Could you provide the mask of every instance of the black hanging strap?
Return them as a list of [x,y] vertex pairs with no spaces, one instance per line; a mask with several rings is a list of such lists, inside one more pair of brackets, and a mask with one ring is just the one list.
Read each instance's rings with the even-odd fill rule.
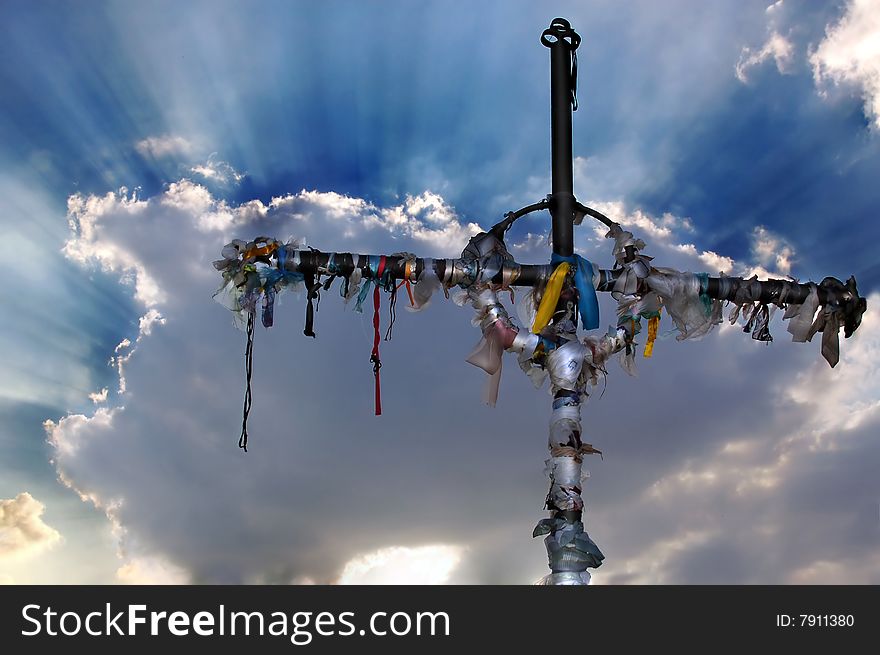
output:
[[396,317],[397,286],[392,283],[391,288],[389,306],[389,325],[384,338],[385,341],[391,341],[393,328],[395,323]]
[[307,292],[307,302],[305,324],[303,332],[305,336],[314,337],[316,336],[313,330],[314,312],[314,299],[317,293],[314,273],[306,273],[304,276],[304,282]]
[[242,428],[238,446],[247,452],[248,435],[247,424],[252,401],[251,381],[252,375],[253,344],[254,338],[255,310],[251,310],[248,314],[246,333],[247,337],[247,342],[245,355],[246,379],[246,389],[244,398]]

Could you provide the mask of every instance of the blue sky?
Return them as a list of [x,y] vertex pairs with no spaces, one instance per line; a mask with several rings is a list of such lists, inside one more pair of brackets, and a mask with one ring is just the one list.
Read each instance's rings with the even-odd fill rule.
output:
[[[477,338],[466,311],[439,300],[421,314],[403,315],[385,352],[386,416],[372,418],[367,319],[343,308],[333,293],[320,306],[315,343],[300,337],[303,299],[287,298],[272,332],[257,334],[254,447],[244,460],[235,446],[243,338],[210,295],[219,282],[209,263],[232,237],[304,235],[316,248],[455,256],[475,223],[483,227],[549,193],[549,63],[537,36],[555,15],[566,16],[581,35],[578,112],[574,114],[575,192],[644,238],[658,265],[811,278],[856,276],[865,297],[879,290],[877,180],[880,175],[880,8],[865,0],[828,4],[768,2],[507,2],[3,3],[0,19],[11,28],[0,46],[0,227],[6,243],[0,410],[0,491],[10,546],[0,550],[0,577],[14,582],[213,581],[333,581],[372,553],[385,552],[386,567],[461,582],[528,582],[543,573],[543,547],[528,536],[541,511],[547,403],[509,363],[496,410],[480,405],[481,376],[462,361]],[[870,383],[879,343],[870,302],[863,330],[841,348],[845,358],[834,372],[824,368],[814,345],[789,344],[779,319],[768,350],[729,327],[696,344],[663,340],[634,380],[613,366],[606,393],[585,411],[592,439],[608,456],[592,464],[587,528],[609,557],[597,582],[880,581],[877,466],[878,388]],[[545,261],[546,214],[521,219],[508,238],[519,260]],[[578,250],[610,267],[610,246],[586,224],[578,233]],[[805,544],[797,536],[820,522],[827,547]],[[321,370],[308,385],[296,371]]]

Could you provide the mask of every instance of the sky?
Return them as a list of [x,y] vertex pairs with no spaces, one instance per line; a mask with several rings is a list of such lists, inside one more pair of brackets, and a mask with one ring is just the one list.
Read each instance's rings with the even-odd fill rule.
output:
[[[0,583],[389,583],[531,584],[547,572],[544,546],[530,531],[543,514],[549,398],[507,361],[497,408],[481,404],[484,374],[464,361],[479,337],[470,311],[440,297],[421,313],[399,311],[392,341],[382,343],[383,416],[374,417],[370,317],[344,306],[334,288],[320,302],[314,340],[302,336],[304,298],[281,298],[272,330],[256,330],[250,452],[237,449],[244,381],[244,336],[212,296],[221,282],[211,263],[232,238],[297,237],[322,250],[456,257],[471,235],[550,192],[549,57],[538,36],[555,16],[565,16],[580,34],[578,110],[574,115],[575,194],[643,238],[656,265],[692,271],[809,279],[855,275],[869,306],[860,331],[841,343],[841,362],[831,370],[813,344],[792,344],[778,313],[772,322],[773,344],[760,344],[727,323],[701,341],[677,342],[666,317],[652,359],[639,358],[636,378],[615,364],[583,411],[585,438],[605,454],[587,462],[585,527],[607,557],[593,584],[880,583],[880,279],[877,181],[880,177],[880,1],[835,2],[403,2],[12,2],[0,4],[5,33],[0,49],[0,226],[4,247],[0,353]],[[549,215],[540,212],[517,221],[507,245],[522,264],[548,261]],[[576,230],[576,250],[605,268],[614,262],[603,228],[585,223]],[[615,322],[613,302],[602,297],[602,329]]]

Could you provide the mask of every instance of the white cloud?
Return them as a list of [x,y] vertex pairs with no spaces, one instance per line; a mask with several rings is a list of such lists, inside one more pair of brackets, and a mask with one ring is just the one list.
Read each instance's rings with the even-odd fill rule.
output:
[[794,55],[794,46],[788,38],[773,30],[764,44],[759,50],[753,50],[748,47],[744,47],[741,53],[740,58],[735,67],[735,75],[740,82],[747,83],[748,79],[747,73],[749,69],[759,65],[772,58],[780,75],[790,73]]
[[77,194],[68,198],[68,215],[72,236],[64,245],[63,252],[69,259],[82,264],[98,262],[105,271],[117,272],[134,280],[135,298],[149,308],[162,301],[164,297],[155,280],[138,260],[131,250],[121,246],[103,233],[105,227],[97,222],[96,217],[110,211],[124,213],[129,220],[133,220],[147,207],[147,203],[138,199],[136,194],[129,195],[127,188],[121,188],[118,193],[109,193],[103,196],[84,196]]
[[154,136],[143,139],[135,144],[135,148],[140,154],[154,158],[159,158],[177,156],[190,154],[193,150],[193,144],[185,138],[180,136],[167,134],[169,135]]
[[829,82],[835,85],[851,85],[860,89],[864,100],[864,112],[876,127],[880,127],[880,5],[874,0],[850,0],[840,21],[826,27],[825,37],[811,54],[810,59],[816,84],[821,88]]
[[0,499],[0,557],[7,557],[33,554],[53,545],[61,539],[60,533],[41,519],[46,507],[27,492],[22,492],[12,499]]
[[[716,442],[711,451],[684,457],[680,464],[644,488],[642,495],[632,501],[626,511],[653,517],[656,534],[608,577],[607,582],[670,583],[682,580],[684,566],[725,566],[724,559],[743,551],[751,553],[739,580],[777,584],[859,584],[880,579],[880,561],[871,550],[857,557],[848,554],[849,544],[862,529],[850,513],[853,503],[862,508],[864,520],[876,522],[877,483],[864,480],[845,499],[830,503],[832,510],[848,517],[839,521],[810,507],[815,497],[796,510],[793,498],[820,487],[819,494],[828,494],[829,475],[840,485],[860,468],[870,472],[873,463],[860,467],[854,460],[869,457],[880,420],[880,388],[864,381],[877,379],[880,350],[880,321],[868,312],[858,333],[841,348],[841,368],[833,369],[818,360],[766,387],[767,402],[778,408],[779,416],[754,410],[747,418],[735,405],[728,414],[734,423],[727,438]],[[798,522],[824,533],[825,548],[814,550],[799,544]],[[675,508],[687,506],[693,521],[683,521]],[[880,303],[880,293],[868,297],[869,308]],[[704,582],[713,580],[713,573],[699,568]],[[777,500],[788,498],[788,509]],[[842,458],[836,466],[829,459]],[[738,349],[742,342],[729,342]],[[615,537],[625,542],[625,534]]]
[[83,435],[96,426],[105,427],[110,427],[115,412],[120,410],[118,408],[97,408],[93,415],[89,416],[81,414],[70,414],[62,418],[58,423],[47,419],[43,425],[48,437],[50,445],[55,449],[56,453],[64,455],[73,455],[79,448],[83,439]]
[[139,557],[131,559],[119,568],[116,573],[117,580],[122,584],[137,585],[181,585],[190,583],[190,577],[185,570],[173,564],[158,557]]
[[[480,226],[460,221],[454,209],[438,195],[430,192],[406,197],[401,204],[382,208],[366,201],[334,193],[306,191],[272,199],[268,205],[256,199],[234,207],[214,197],[209,190],[189,180],[180,180],[147,202],[123,191],[100,197],[73,196],[69,202],[72,234],[64,250],[68,258],[86,267],[95,261],[133,285],[144,311],[133,339],[123,339],[110,358],[120,375],[120,392],[125,394],[126,407],[100,407],[92,415],[73,414],[45,424],[61,481],[106,513],[120,542],[121,565],[118,576],[121,581],[180,580],[195,565],[177,552],[167,556],[141,522],[144,493],[136,490],[144,480],[131,463],[140,459],[129,449],[152,442],[159,449],[194,446],[203,439],[213,440],[212,430],[182,430],[178,421],[201,423],[204,419],[203,400],[184,401],[190,408],[170,409],[192,394],[220,399],[216,382],[228,375],[214,369],[219,362],[233,363],[231,374],[237,377],[238,357],[227,357],[228,347],[215,344],[213,352],[201,347],[217,337],[238,339],[239,333],[229,330],[223,310],[209,299],[219,284],[219,278],[209,263],[230,238],[255,230],[280,236],[306,233],[332,241],[335,246],[368,252],[388,249],[428,249],[430,254],[457,254]],[[144,365],[174,368],[190,389],[156,404],[158,423],[170,422],[142,442],[143,418],[133,418],[153,405],[152,394],[170,385],[156,381],[143,382]],[[204,337],[185,339],[196,347],[174,356],[176,363],[149,354],[157,327],[169,329],[171,316],[175,326],[202,327],[215,336],[206,342]],[[114,458],[128,452],[117,471],[95,466],[104,447]],[[234,569],[235,580],[265,579],[265,574]],[[405,558],[412,573],[425,553],[443,554],[431,550]],[[438,560],[434,573],[418,573],[433,579],[452,564]],[[169,491],[181,482],[153,472]],[[304,576],[330,580],[330,571],[320,570]],[[140,426],[130,433],[125,424],[132,419]],[[157,504],[169,508],[180,502],[165,500]],[[219,407],[232,408],[226,396]],[[155,490],[155,480],[147,485]]]
[[763,267],[773,266],[777,272],[772,276],[781,277],[789,275],[791,271],[791,266],[795,256],[794,248],[779,236],[772,233],[763,226],[756,226],[752,232],[752,241],[751,250],[756,263]]
[[100,404],[107,401],[109,389],[105,387],[98,392],[93,392],[88,395],[89,399],[95,404]]
[[[643,238],[667,239],[671,237],[673,232],[681,230],[690,232],[694,229],[689,219],[677,217],[668,212],[659,217],[652,217],[639,208],[628,211],[622,201],[616,201],[606,202],[598,201],[587,203],[593,208],[604,214],[613,220],[630,229],[640,230]],[[602,231],[603,237],[605,228],[597,226],[597,230]],[[586,216],[585,221],[593,220]]]
[[651,556],[631,558],[611,576],[603,576],[604,570],[594,574],[593,584],[616,584],[618,579],[622,579],[631,584],[676,584],[675,572],[668,569],[670,561],[706,544],[718,534],[714,530],[704,529],[692,529],[664,538],[652,540],[650,546]]
[[389,547],[355,557],[345,564],[337,584],[346,585],[355,584],[392,585],[396,584],[411,585],[435,585],[447,583],[451,575],[461,561],[463,551],[461,547],[445,545],[432,545],[417,547]]
[[369,231],[378,228],[394,236],[415,240],[419,248],[428,248],[433,253],[449,256],[459,254],[469,238],[482,230],[478,223],[461,221],[454,209],[437,194],[427,191],[415,196],[407,195],[402,204],[381,208],[363,199],[346,196],[333,192],[302,191],[298,193],[272,199],[268,209],[293,218],[304,218],[317,210],[337,224],[346,238],[353,238],[365,229]]
[[457,222],[458,218],[453,209],[438,195],[429,191],[427,191],[418,196],[413,196],[407,195],[404,206],[406,212],[409,216],[416,217],[421,216],[425,218],[429,223],[441,225],[446,225],[453,222]]
[[162,197],[162,202],[169,206],[189,212],[200,217],[205,214],[215,211],[217,207],[225,207],[225,203],[216,201],[209,190],[205,187],[187,180],[182,180],[170,184]]
[[874,577],[880,569],[880,554],[864,558],[818,559],[796,570],[789,575],[785,583],[794,585],[863,584]]
[[[679,267],[683,270],[701,271],[716,275],[722,272],[728,275],[750,276],[756,273],[762,280],[771,277],[783,277],[789,273],[795,250],[780,237],[772,234],[764,228],[756,228],[753,237],[753,262],[737,262],[733,258],[719,254],[711,250],[698,249],[696,245],[686,240],[693,237],[695,229],[690,219],[665,213],[657,218],[639,209],[629,210],[622,201],[595,201],[588,204],[634,233],[637,238],[643,238],[646,242],[645,255],[660,255],[661,266]],[[606,226],[594,222],[591,236],[592,246],[602,252],[607,249]],[[772,262],[776,266],[775,272],[762,267]],[[670,255],[677,258],[670,261]]]
[[[126,382],[124,374],[124,369],[125,365],[129,360],[135,349],[129,349],[132,345],[131,339],[125,338],[114,348],[113,354],[108,361],[108,365],[112,366],[116,369],[119,379],[118,390],[120,394],[125,393],[126,389]],[[136,336],[136,341],[140,340],[141,335]]]
[[729,257],[719,255],[713,251],[709,250],[700,252],[699,259],[704,265],[707,271],[714,274],[731,271],[734,269],[735,264],[733,259]]
[[521,241],[511,244],[510,249],[515,256],[519,257],[531,255],[537,252],[541,252],[545,256],[550,244],[549,233],[541,234],[536,234],[529,232],[525,236]]
[[723,272],[729,275],[736,269],[736,263],[732,258],[719,255],[713,251],[698,251],[694,244],[686,243],[688,244],[674,244],[674,248],[695,258],[705,267],[705,271],[714,275]]
[[194,166],[190,169],[193,173],[202,177],[206,180],[217,184],[221,186],[239,185],[246,175],[235,170],[229,163],[216,158],[216,153],[211,155],[207,161],[203,164]]
[[[244,457],[235,449],[243,379],[241,334],[230,328],[228,315],[209,298],[220,282],[210,264],[224,243],[236,236],[305,234],[320,248],[363,253],[410,250],[434,257],[459,253],[473,229],[442,197],[426,191],[387,208],[341,194],[306,191],[230,207],[193,182],[181,181],[134,209],[124,194],[73,203],[79,218],[71,258],[82,263],[81,249],[103,253],[118,268],[124,251],[136,289],[142,270],[163,296],[145,309],[140,331],[114,354],[114,365],[125,365],[125,407],[98,407],[92,415],[71,415],[47,426],[60,479],[106,513],[120,541],[120,579],[289,582],[411,579],[526,582],[541,576],[544,556],[521,523],[541,515],[528,509],[513,523],[498,505],[531,508],[543,484],[532,446],[514,440],[487,458],[474,455],[473,436],[488,434],[541,434],[547,417],[529,382],[507,368],[501,397],[513,410],[487,413],[478,403],[483,381],[462,362],[475,335],[458,309],[441,302],[423,314],[399,314],[393,343],[383,343],[383,398],[388,416],[372,421],[372,372],[356,363],[371,349],[369,318],[343,311],[335,289],[321,302],[315,342],[298,335],[303,303],[285,299],[276,312],[276,329],[256,335],[251,453]],[[782,507],[766,498],[771,489],[784,489],[811,460],[806,441],[785,449],[786,437],[804,428],[799,424],[779,429],[779,421],[803,403],[784,393],[764,409],[774,437],[769,456],[747,444],[763,397],[819,359],[817,349],[785,344],[766,349],[747,338],[726,340],[722,354],[715,339],[687,345],[660,342],[640,373],[641,393],[616,376],[589,426],[597,439],[620,429],[612,417],[631,413],[630,400],[638,396],[642,415],[660,417],[645,424],[651,469],[644,469],[644,457],[627,457],[625,445],[601,467],[621,465],[613,479],[628,481],[617,498],[599,468],[589,491],[591,533],[612,557],[594,579],[624,580],[630,563],[644,567],[642,581],[689,581],[695,574],[675,568],[680,560],[712,545],[729,532],[727,526],[702,520],[716,507]],[[749,266],[696,246],[691,221],[668,215],[654,217],[615,201],[598,207],[645,237],[657,263],[694,271],[717,267],[733,274]],[[385,539],[394,543],[454,543],[468,549],[467,568],[459,550],[373,550]],[[609,240],[591,240],[582,228],[578,246],[599,265],[610,263]],[[750,410],[747,417],[727,416],[719,429],[717,398],[735,398]],[[763,539],[772,515],[752,527],[740,521],[737,531]],[[783,576],[817,557],[811,551],[780,570]],[[431,380],[450,380],[423,393],[427,370]],[[495,561],[499,546],[509,555],[501,571]],[[635,493],[659,482],[660,496]],[[662,565],[650,563],[650,553],[663,553]],[[870,425],[870,413],[856,427]],[[752,552],[745,541],[737,552]],[[204,219],[222,212],[224,220]],[[684,408],[682,389],[690,389]]]
[[858,333],[858,339],[850,339],[841,344],[841,364],[839,372],[826,366],[816,366],[825,362],[817,362],[799,374],[797,379],[788,392],[789,397],[804,408],[810,408],[817,418],[813,427],[806,436],[832,446],[846,436],[846,431],[853,430],[875,418],[880,412],[880,394],[876,385],[869,382],[880,379],[880,321],[874,308],[880,306],[880,294],[872,294],[867,300],[869,311],[865,313]]
[[166,320],[155,308],[151,308],[139,320],[139,338],[150,335],[154,325],[164,325]]
[[[407,195],[403,206],[390,208],[382,213],[384,220],[388,223],[401,226],[416,241],[425,243],[429,247],[445,250],[454,244],[456,248],[461,243],[465,244],[470,237],[482,231],[481,227],[473,222],[463,223],[453,208],[446,203],[439,195],[427,191],[417,196]],[[401,223],[401,209],[406,218]]]

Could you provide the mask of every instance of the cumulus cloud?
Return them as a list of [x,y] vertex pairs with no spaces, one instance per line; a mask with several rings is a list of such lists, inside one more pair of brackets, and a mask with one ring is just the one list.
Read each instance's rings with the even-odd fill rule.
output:
[[187,155],[193,151],[194,147],[190,141],[183,137],[177,135],[165,134],[167,135],[152,136],[141,140],[135,143],[135,148],[140,154],[154,158],[160,158]]
[[207,181],[223,186],[237,185],[244,179],[245,175],[237,171],[227,162],[220,160],[214,153],[210,156],[206,163],[191,167],[191,172],[203,178]]
[[729,275],[736,270],[737,267],[735,262],[732,258],[720,255],[710,250],[698,251],[695,245],[690,243],[676,244],[673,247],[679,251],[697,259],[706,271],[712,274],[725,273]]
[[[705,272],[715,275],[722,273],[749,277],[754,274],[763,279],[788,275],[795,251],[785,240],[762,227],[757,227],[753,233],[752,261],[736,261],[732,258],[707,249],[701,249],[689,240],[693,238],[695,230],[691,220],[686,217],[679,217],[667,212],[660,216],[654,216],[638,208],[629,209],[623,201],[594,201],[589,204],[647,241],[649,254],[662,254],[663,264],[686,270]],[[607,228],[595,222],[592,227],[592,247],[605,245]],[[771,265],[776,266],[772,271],[764,267]]]
[[[193,569],[206,579],[265,579],[265,571],[244,572],[240,564],[221,573],[198,566],[182,557],[187,566],[179,565],[180,552],[166,558],[164,545],[152,544],[134,515],[144,510],[137,491],[114,473],[112,482],[92,466],[99,453],[132,453],[131,445],[161,444],[172,438],[176,448],[190,449],[199,430],[206,438],[210,429],[194,427],[202,422],[205,409],[164,412],[145,436],[142,411],[146,411],[157,379],[145,382],[138,372],[132,385],[130,369],[151,359],[148,352],[168,327],[187,325],[186,332],[200,324],[215,336],[237,338],[239,334],[229,328],[228,315],[209,298],[220,282],[210,264],[226,241],[242,233],[307,234],[332,240],[341,248],[371,252],[399,240],[399,247],[429,249],[431,255],[456,254],[479,225],[461,221],[454,209],[439,196],[430,192],[406,197],[399,205],[381,208],[366,201],[337,194],[306,191],[272,199],[267,205],[257,200],[233,206],[214,197],[207,189],[189,180],[180,180],[149,201],[140,200],[124,191],[102,197],[72,197],[70,204],[72,236],[63,250],[69,258],[85,266],[96,264],[119,273],[137,290],[135,294],[144,309],[136,335],[119,343],[110,361],[120,372],[120,392],[127,394],[125,407],[101,407],[91,415],[73,414],[45,424],[61,479],[106,513],[120,540],[123,563],[119,573],[120,581],[178,579]],[[178,356],[177,374],[208,393],[219,400],[208,380],[226,377],[214,368],[218,362],[229,361],[231,380],[238,360],[224,355],[230,347],[214,342],[214,353],[207,349],[194,358]],[[145,485],[160,488],[178,486],[154,468],[155,479]],[[124,425],[133,419],[140,426],[129,436]],[[334,573],[329,565],[317,573],[329,580]],[[190,428],[182,429],[179,420],[194,421]],[[152,293],[139,292],[147,279]],[[160,504],[167,508],[179,502],[166,499]],[[119,460],[123,469],[130,469],[131,462]],[[448,566],[439,561],[437,572]],[[171,363],[163,357],[161,367]],[[342,566],[337,561],[335,576]]]
[[151,335],[154,325],[165,325],[166,319],[154,308],[150,308],[139,320],[139,337]]
[[27,492],[21,492],[13,499],[0,499],[0,557],[6,557],[33,554],[53,545],[61,539],[60,533],[43,521],[42,516],[46,507]]
[[784,74],[791,72],[794,55],[794,47],[791,41],[786,37],[774,30],[770,34],[763,46],[756,50],[745,46],[735,67],[735,74],[738,80],[743,83],[748,83],[748,69],[758,66],[771,59],[773,60],[779,73]]
[[[860,339],[845,343],[845,356],[840,361],[847,366],[838,375],[831,375],[829,369],[814,365],[800,373],[796,381],[787,392],[790,398],[814,416],[813,428],[797,437],[811,441],[814,446],[829,449],[837,448],[848,434],[863,427],[876,419],[880,408],[880,398],[875,387],[865,381],[880,379],[880,323],[875,312],[867,312],[864,317],[863,324],[860,328]],[[880,296],[874,294],[868,298],[869,307],[875,307],[874,303],[880,301]]]
[[810,55],[810,61],[817,86],[821,89],[829,84],[852,86],[860,90],[864,100],[864,113],[876,127],[880,127],[880,5],[872,0],[850,0],[842,17],[837,23],[827,26],[824,38]]
[[133,282],[135,289],[135,298],[148,308],[154,306],[163,300],[163,296],[154,279],[128,249],[120,245],[119,240],[114,240],[112,234],[105,234],[104,230],[120,227],[97,224],[95,217],[108,210],[121,211],[133,220],[146,208],[147,203],[138,199],[136,192],[129,194],[128,189],[122,188],[119,192],[98,196],[73,195],[68,200],[68,219],[72,234],[62,251],[70,260],[85,264],[96,262],[106,271],[120,273],[126,281]]
[[171,563],[155,557],[138,557],[129,560],[117,570],[116,575],[118,581],[123,584],[138,585],[176,585],[187,584],[191,581],[187,572]]
[[438,195],[427,190],[418,196],[407,195],[402,204],[381,208],[363,199],[349,197],[333,192],[303,191],[299,193],[273,198],[268,208],[275,213],[296,218],[305,216],[304,212],[319,210],[325,213],[328,219],[336,221],[346,238],[353,238],[365,230],[371,231],[377,228],[393,237],[410,239],[423,248],[429,248],[434,252],[446,255],[458,254],[469,238],[482,230],[478,223],[462,221],[453,208]]
[[100,390],[101,391],[89,393],[88,398],[95,404],[100,404],[107,401],[109,389],[105,387]]
[[[878,484],[868,473],[880,452],[876,437],[880,422],[880,395],[875,387],[864,382],[877,374],[877,356],[880,351],[880,320],[869,314],[855,343],[847,343],[843,375],[816,361],[788,381],[780,380],[767,387],[768,399],[780,408],[778,416],[754,415],[730,439],[713,443],[709,456],[690,456],[644,489],[626,511],[667,517],[671,522],[653,521],[653,535],[605,582],[670,583],[683,581],[789,584],[865,584],[880,581],[880,559],[875,555],[880,526],[877,514]],[[674,507],[687,505],[694,520],[672,519]],[[811,544],[805,544],[801,534],[809,530]],[[869,304],[880,302],[880,294],[870,296]],[[625,541],[626,529],[613,538]]]
[[[90,415],[69,415],[46,425],[60,479],[106,513],[120,541],[120,580],[170,579],[199,582],[380,581],[406,570],[411,578],[465,582],[530,582],[542,576],[545,558],[541,544],[528,538],[547,484],[541,472],[546,429],[546,400],[512,367],[505,374],[498,410],[481,407],[482,375],[462,362],[478,336],[458,307],[440,301],[422,314],[399,313],[392,343],[382,343],[384,417],[372,417],[373,375],[367,361],[372,342],[368,318],[344,310],[334,288],[326,293],[316,318],[317,340],[300,336],[303,304],[283,297],[273,330],[256,334],[250,452],[245,457],[236,447],[243,379],[243,342],[224,309],[209,299],[220,282],[210,263],[232,237],[306,235],[317,248],[367,253],[409,250],[428,256],[455,256],[479,226],[464,219],[440,196],[426,191],[388,207],[336,193],[308,191],[231,206],[189,180],[181,180],[154,198],[134,201],[127,194],[79,198],[71,204],[73,231],[67,253],[75,262],[108,266],[150,279],[157,293],[140,295],[145,319],[113,361],[125,360],[124,407],[99,407]],[[609,556],[596,581],[702,581],[696,562],[723,547],[730,551],[712,574],[722,581],[757,580],[771,568],[770,559],[746,574],[734,562],[789,547],[799,530],[830,519],[855,521],[875,483],[869,471],[852,470],[852,460],[870,455],[870,441],[848,439],[846,457],[829,463],[838,478],[845,471],[863,486],[854,505],[803,507],[801,486],[816,480],[828,451],[814,452],[800,442],[785,451],[786,439],[810,426],[827,431],[807,403],[785,391],[819,359],[815,349],[782,343],[766,349],[732,328],[694,345],[659,340],[653,358],[641,364],[639,383],[614,372],[600,407],[587,407],[591,442],[607,449],[588,486],[588,528]],[[696,271],[712,263],[736,271],[748,266],[693,244],[699,240],[688,220],[670,215],[656,217],[621,203],[594,204],[644,236],[657,263]],[[800,545],[790,562],[775,563],[775,579],[786,580],[833,556],[869,566],[860,547],[841,538]],[[578,249],[601,266],[610,263],[609,241],[583,227],[579,230]],[[829,385],[851,363],[855,369],[868,351],[855,351],[824,378]],[[388,544],[457,544],[456,550],[386,549]],[[784,530],[771,531],[776,512],[791,511]],[[871,412],[852,430],[869,430],[875,418]],[[726,513],[737,518],[731,525],[705,518]],[[760,500],[764,509],[754,526],[747,519]],[[862,406],[869,409],[876,393],[868,388]],[[787,491],[771,502],[771,489]]]
[[774,234],[763,226],[756,226],[752,232],[752,243],[751,250],[756,263],[763,267],[773,267],[775,273],[769,274],[777,277],[790,275],[791,267],[795,254],[794,248],[782,238]]
[[[640,231],[642,237],[665,241],[670,239],[674,233],[693,232],[693,225],[688,217],[678,217],[668,212],[658,217],[652,216],[639,208],[628,208],[624,202],[619,201],[592,201],[587,204],[596,209],[620,224]],[[594,224],[595,230],[604,234],[605,227]],[[583,220],[588,222],[592,220],[588,217]]]
[[73,414],[66,416],[57,423],[48,418],[44,423],[44,428],[48,436],[50,444],[59,455],[72,455],[76,453],[84,437],[90,429],[97,427],[109,427],[112,423],[113,416],[118,408],[99,408],[90,416],[78,414]]
[[455,546],[441,545],[414,547],[389,547],[355,557],[346,563],[338,580],[338,584],[411,584],[434,585],[446,583],[462,559],[462,548]]
[[541,234],[537,234],[529,232],[519,241],[512,243],[509,248],[512,254],[517,257],[532,256],[539,252],[545,255],[550,245],[550,240],[549,233]]

